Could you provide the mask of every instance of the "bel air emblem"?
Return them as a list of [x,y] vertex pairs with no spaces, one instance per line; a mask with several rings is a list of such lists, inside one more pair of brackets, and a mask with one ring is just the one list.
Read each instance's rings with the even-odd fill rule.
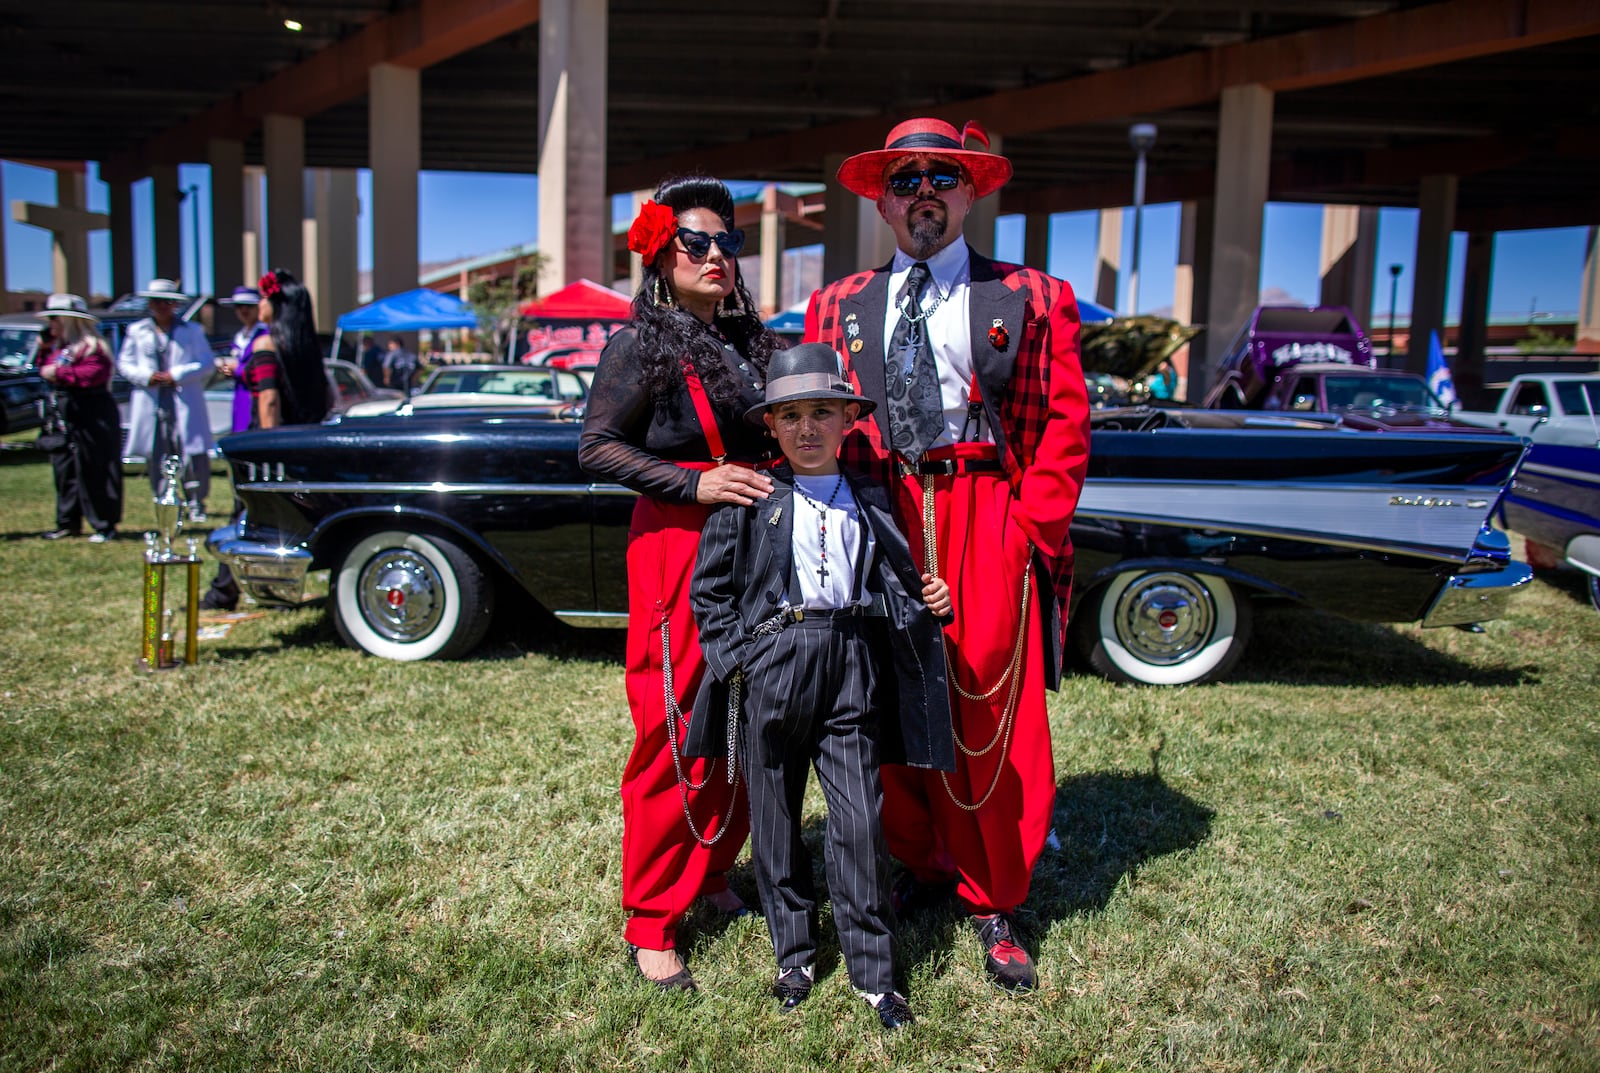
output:
[[1450,508],[1461,507],[1469,509],[1487,509],[1489,503],[1485,500],[1475,499],[1459,501],[1445,497],[1393,495],[1388,502],[1390,506],[1435,508]]

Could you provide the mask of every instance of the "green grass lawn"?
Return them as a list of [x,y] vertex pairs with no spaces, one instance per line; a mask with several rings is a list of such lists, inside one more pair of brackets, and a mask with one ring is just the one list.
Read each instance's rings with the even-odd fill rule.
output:
[[[701,993],[667,996],[635,981],[620,944],[617,781],[631,738],[615,633],[546,635],[508,623],[469,661],[399,665],[340,648],[320,607],[253,618],[204,648],[199,666],[155,676],[136,673],[140,543],[40,542],[54,515],[48,467],[32,450],[0,450],[0,622],[7,640],[0,701],[0,1070],[789,1070],[1594,1070],[1600,1067],[1600,673],[1600,621],[1572,578],[1539,579],[1485,635],[1360,625],[1303,611],[1265,614],[1233,682],[1174,691],[1115,686],[1078,674],[1051,698],[1061,847],[1042,860],[1019,924],[1041,967],[1041,992],[1008,998],[985,982],[976,939],[952,912],[917,917],[901,935],[905,984],[920,1022],[892,1039],[849,989],[829,930],[818,992],[795,1016],[780,1017],[768,996],[772,952],[759,919],[725,923],[697,909],[683,938]],[[131,479],[127,532],[151,523],[147,486]],[[821,811],[813,786],[810,838],[819,852]],[[753,876],[742,862],[734,886],[753,899]]]

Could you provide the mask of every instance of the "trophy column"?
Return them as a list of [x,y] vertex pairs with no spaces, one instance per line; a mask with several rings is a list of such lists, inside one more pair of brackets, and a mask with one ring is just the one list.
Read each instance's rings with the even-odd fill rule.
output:
[[176,552],[173,545],[182,524],[181,473],[183,460],[169,456],[163,463],[164,481],[154,503],[158,533],[146,533],[141,613],[141,652],[138,668],[145,671],[169,670],[180,665],[176,656],[177,616],[167,600],[168,573],[181,566],[186,584],[183,610],[184,664],[194,665],[198,659],[198,628],[200,561],[196,537],[188,537],[186,554]]

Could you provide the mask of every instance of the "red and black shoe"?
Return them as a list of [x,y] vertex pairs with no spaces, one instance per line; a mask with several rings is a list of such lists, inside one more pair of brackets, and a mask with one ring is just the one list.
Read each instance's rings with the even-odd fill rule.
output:
[[971,920],[985,949],[985,969],[994,983],[1008,991],[1024,991],[1034,989],[1037,985],[1035,968],[1029,954],[1014,940],[1011,920],[1005,913],[986,916],[973,914]]

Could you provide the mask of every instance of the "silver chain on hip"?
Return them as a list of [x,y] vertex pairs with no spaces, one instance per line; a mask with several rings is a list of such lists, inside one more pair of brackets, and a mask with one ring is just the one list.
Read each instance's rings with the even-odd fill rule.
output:
[[708,839],[703,835],[693,819],[688,802],[688,791],[701,791],[711,780],[711,772],[697,784],[684,774],[678,727],[683,717],[676,696],[670,644],[670,624],[664,619],[661,624],[663,667],[662,675],[667,735],[684,817],[691,833],[698,843],[708,847],[718,843],[726,832],[737,802],[738,769],[736,748],[739,716],[742,705],[743,683],[742,671],[735,672],[728,682],[729,694],[726,743],[726,781],[731,788],[727,811],[721,818],[716,834]]

